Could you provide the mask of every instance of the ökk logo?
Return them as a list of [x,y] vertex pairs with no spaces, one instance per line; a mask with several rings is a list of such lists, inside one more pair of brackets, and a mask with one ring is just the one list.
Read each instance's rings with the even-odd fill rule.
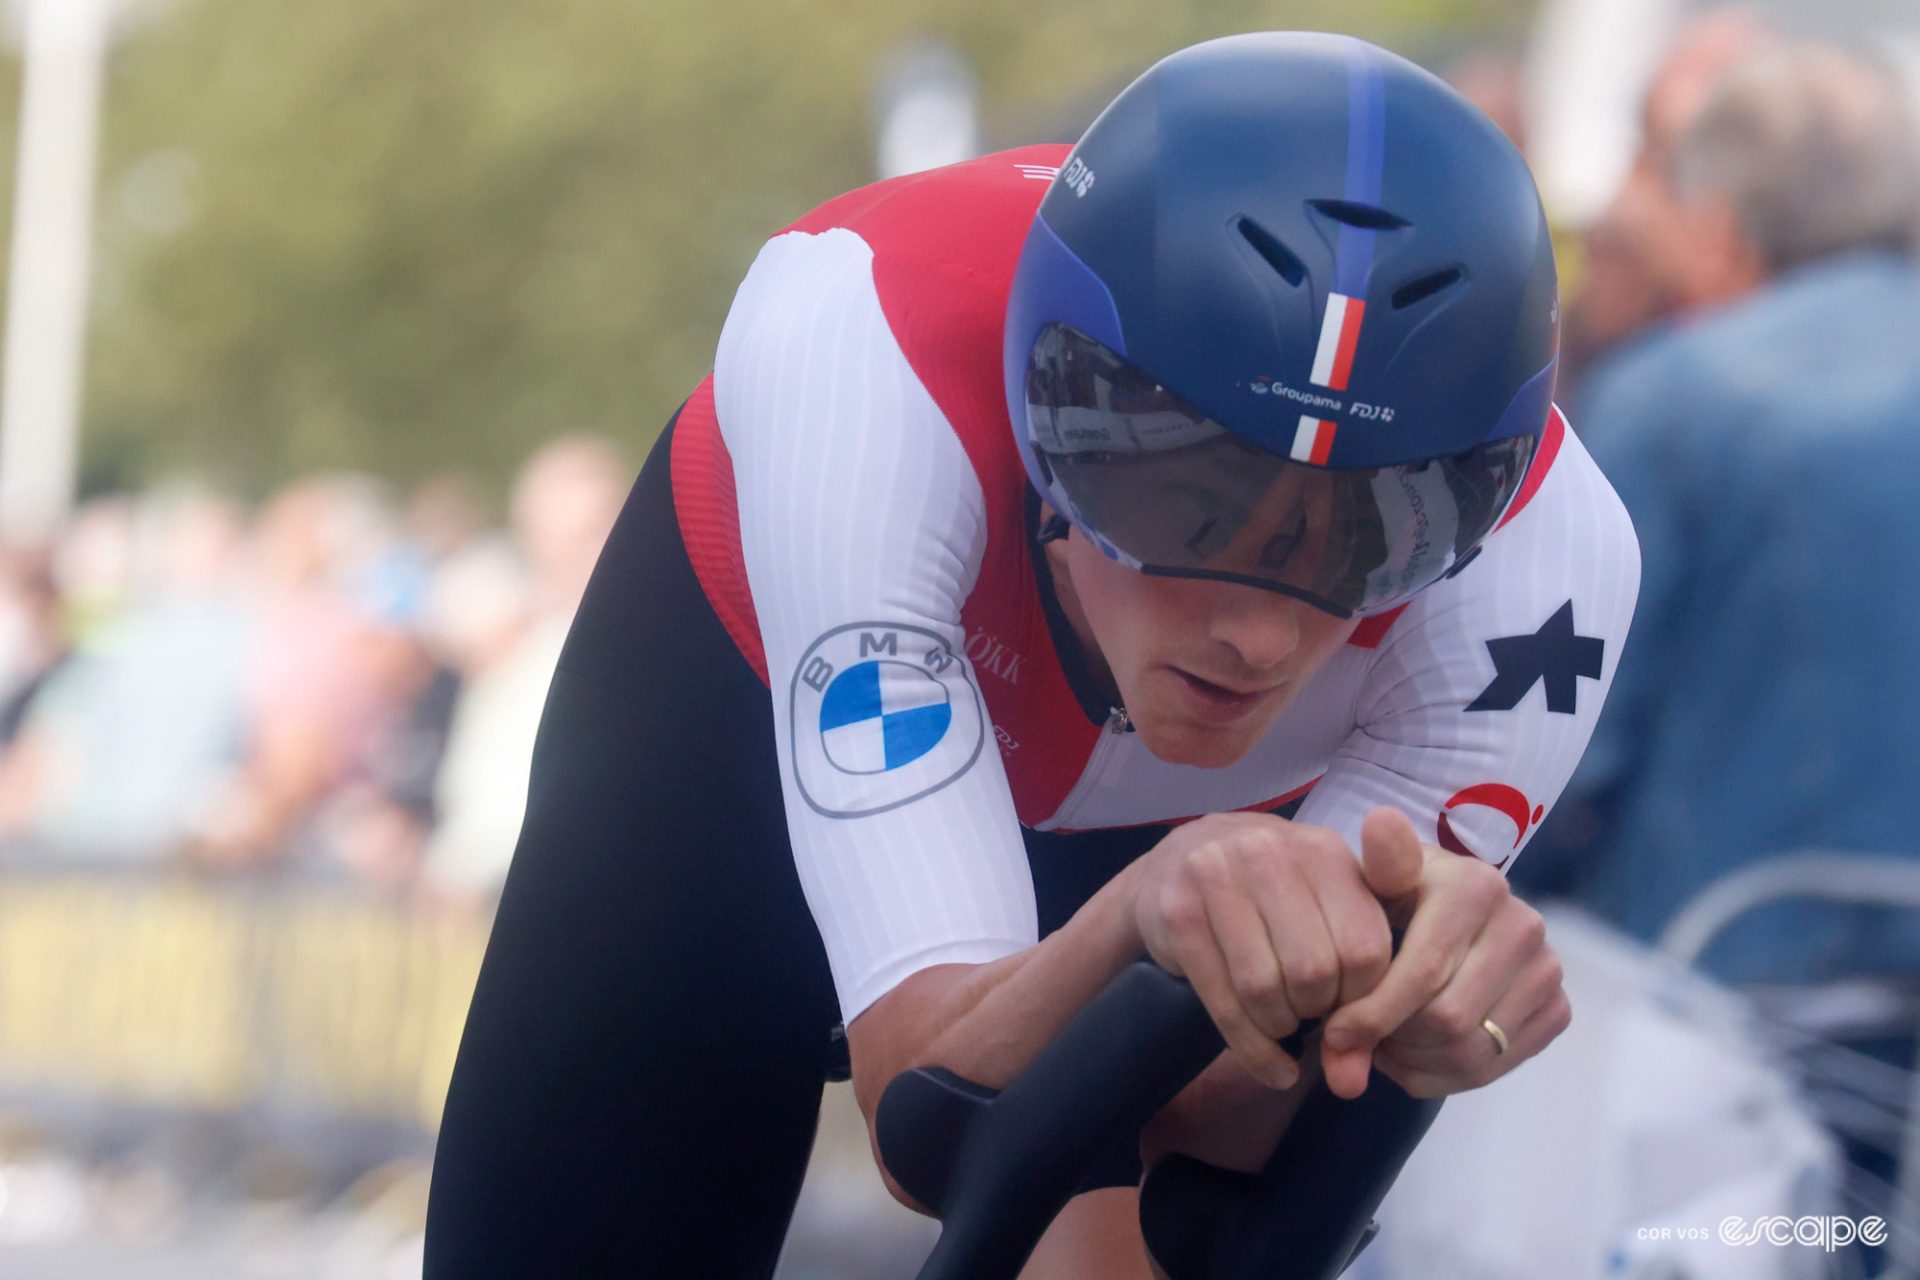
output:
[[986,719],[966,661],[935,632],[914,626],[873,622],[838,627],[817,639],[798,663],[791,690],[790,750],[797,783],[806,803],[825,816],[848,818],[887,811],[943,788],[966,771],[981,752]]

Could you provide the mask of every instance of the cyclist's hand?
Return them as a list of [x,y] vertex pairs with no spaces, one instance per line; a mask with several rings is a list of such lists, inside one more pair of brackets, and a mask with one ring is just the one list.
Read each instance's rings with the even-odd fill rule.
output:
[[1365,866],[1335,833],[1265,814],[1227,813],[1204,816],[1174,830],[1147,857],[1133,900],[1135,923],[1150,955],[1163,967],[1190,980],[1234,1054],[1255,1078],[1275,1088],[1289,1088],[1298,1077],[1298,1064],[1275,1043],[1305,1019],[1319,1017],[1372,991],[1388,970],[1392,940],[1382,900],[1414,891],[1422,870],[1421,848],[1388,842],[1365,852]]
[[[1406,933],[1384,979],[1360,999],[1337,1010],[1327,1021],[1321,1044],[1326,1081],[1335,1094],[1350,1098],[1363,1092],[1371,1064],[1414,1096],[1431,1098],[1486,1085],[1536,1054],[1565,1029],[1571,1018],[1559,961],[1548,944],[1539,912],[1512,896],[1501,872],[1476,858],[1421,845],[1408,819],[1397,811],[1381,807],[1366,816],[1362,844],[1370,860],[1377,845],[1424,856],[1423,870],[1412,893],[1382,895],[1389,915]],[[1508,1047],[1502,1054],[1481,1020],[1490,1018],[1507,1035]]]

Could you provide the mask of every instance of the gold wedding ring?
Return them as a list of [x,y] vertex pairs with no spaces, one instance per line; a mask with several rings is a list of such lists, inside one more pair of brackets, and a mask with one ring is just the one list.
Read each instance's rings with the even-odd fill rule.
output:
[[1494,1041],[1496,1055],[1503,1055],[1508,1051],[1509,1043],[1506,1033],[1489,1017],[1482,1020],[1481,1025]]

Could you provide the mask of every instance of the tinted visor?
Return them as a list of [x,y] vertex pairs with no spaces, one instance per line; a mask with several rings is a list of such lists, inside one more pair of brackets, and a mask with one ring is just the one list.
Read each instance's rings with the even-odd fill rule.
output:
[[1042,469],[1075,508],[1079,519],[1150,573],[1222,579],[1283,592],[1340,616],[1374,612],[1404,602],[1461,562],[1491,530],[1522,483],[1538,437],[1515,436],[1434,460],[1378,468],[1334,470],[1298,462],[1248,443],[1184,404],[1178,397],[1101,344],[1064,324],[1045,327],[1031,352],[1026,385],[1028,442]]

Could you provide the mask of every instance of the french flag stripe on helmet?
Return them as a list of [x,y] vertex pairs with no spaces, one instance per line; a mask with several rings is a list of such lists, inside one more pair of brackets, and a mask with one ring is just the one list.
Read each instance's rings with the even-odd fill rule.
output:
[[1323,466],[1329,457],[1336,432],[1336,424],[1331,421],[1303,415],[1299,421],[1290,454],[1292,460]]
[[1330,295],[1310,377],[1313,383],[1340,391],[1347,389],[1365,309],[1365,300],[1335,292]]

